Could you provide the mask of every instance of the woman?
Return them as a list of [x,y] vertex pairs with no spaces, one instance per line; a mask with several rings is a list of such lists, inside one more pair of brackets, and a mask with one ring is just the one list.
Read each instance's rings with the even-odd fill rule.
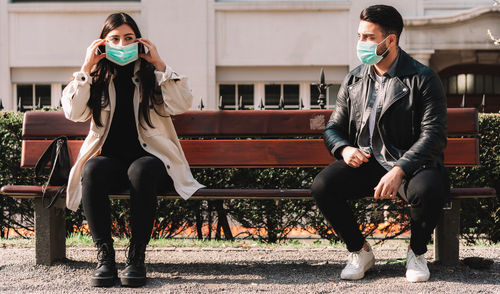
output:
[[111,232],[111,217],[109,193],[130,189],[130,219],[131,237],[125,269],[121,272],[121,283],[125,286],[142,286],[146,283],[145,250],[150,238],[156,210],[156,193],[175,189],[180,196],[186,199],[203,186],[193,178],[178,139],[170,117],[188,110],[192,103],[192,95],[187,83],[187,78],[174,72],[160,57],[152,41],[141,39],[141,34],[134,20],[126,13],[116,13],[107,17],[101,32],[100,39],[96,40],[88,47],[85,60],[79,72],[74,73],[73,79],[63,92],[62,103],[65,114],[68,119],[79,122],[91,119],[90,131],[82,146],[76,162],[71,171],[67,189],[67,208],[77,210],[81,201],[95,245],[98,249],[98,264],[91,280],[92,286],[113,286],[117,278],[117,272]]

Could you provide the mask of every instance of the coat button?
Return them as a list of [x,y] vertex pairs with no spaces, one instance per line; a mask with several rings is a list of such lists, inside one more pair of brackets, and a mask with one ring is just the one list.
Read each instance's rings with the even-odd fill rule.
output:
[[170,169],[170,165],[167,165],[167,169]]
[[143,147],[147,147],[147,144],[145,143],[142,144]]
[[85,77],[82,77],[81,80],[84,81],[85,81]]

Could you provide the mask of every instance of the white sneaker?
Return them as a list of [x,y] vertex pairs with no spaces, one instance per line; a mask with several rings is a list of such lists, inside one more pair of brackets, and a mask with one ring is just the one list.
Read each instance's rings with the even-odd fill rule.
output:
[[369,248],[369,252],[362,248],[360,251],[354,252],[350,252],[348,259],[347,264],[341,273],[341,279],[351,280],[355,280],[362,279],[364,276],[366,271],[372,267],[375,263],[375,258],[372,250],[368,243],[366,243]]
[[409,248],[407,255],[406,268],[407,266],[406,277],[409,282],[423,282],[427,281],[430,277],[430,273],[427,264],[427,262],[423,254],[416,256],[413,251]]

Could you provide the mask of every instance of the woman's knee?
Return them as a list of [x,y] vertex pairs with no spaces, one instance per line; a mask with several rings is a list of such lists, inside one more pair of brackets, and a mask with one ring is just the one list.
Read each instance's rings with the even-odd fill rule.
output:
[[105,168],[106,164],[102,158],[96,157],[88,160],[85,164],[82,171],[82,182],[105,182],[109,173],[108,169]]
[[166,173],[165,168],[162,161],[155,157],[151,156],[145,156],[147,157],[142,157],[134,161],[129,167],[127,172],[129,179],[131,183],[144,184],[152,184],[156,182],[158,178],[162,176]]

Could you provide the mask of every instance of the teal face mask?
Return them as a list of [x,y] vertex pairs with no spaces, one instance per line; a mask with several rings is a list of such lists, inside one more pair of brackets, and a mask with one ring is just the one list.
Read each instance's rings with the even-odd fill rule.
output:
[[126,65],[138,59],[138,43],[134,43],[124,46],[116,45],[106,42],[105,46],[106,58],[107,59],[121,66]]
[[365,64],[369,65],[373,65],[376,64],[382,60],[386,55],[389,49],[387,48],[385,52],[381,55],[377,55],[377,49],[378,45],[385,41],[387,38],[387,36],[384,40],[379,43],[358,40],[357,47],[357,55],[360,61]]

